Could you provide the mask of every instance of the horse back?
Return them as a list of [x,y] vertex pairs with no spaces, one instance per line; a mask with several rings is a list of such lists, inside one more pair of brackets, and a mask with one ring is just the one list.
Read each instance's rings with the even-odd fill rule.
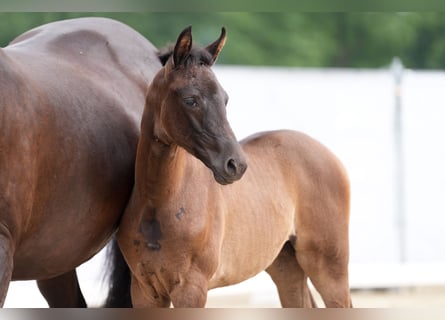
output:
[[[268,181],[273,181],[283,185],[277,186],[278,190],[287,190],[290,196],[300,205],[303,199],[309,204],[313,201],[317,201],[321,197],[325,196],[335,202],[344,206],[349,203],[349,180],[345,168],[338,158],[326,147],[316,140],[301,132],[289,130],[280,130],[259,133],[246,138],[241,142],[246,153],[250,160],[249,167],[253,172],[252,174],[274,176],[275,178],[268,177]],[[350,210],[345,207],[345,214]]]
[[[51,65],[57,67],[60,71],[54,73],[63,76],[63,69],[71,68],[72,73],[83,74],[88,77],[99,78],[107,83],[114,81],[113,75],[118,73],[122,76],[137,83],[145,91],[147,85],[161,66],[156,54],[157,50],[152,44],[136,31],[117,21],[105,18],[82,18],[55,22],[44,25],[31,30],[19,36],[4,49],[9,55],[18,59],[20,64],[26,68],[39,69],[49,68],[48,73],[52,71]],[[38,62],[38,66],[33,65],[34,60]]]

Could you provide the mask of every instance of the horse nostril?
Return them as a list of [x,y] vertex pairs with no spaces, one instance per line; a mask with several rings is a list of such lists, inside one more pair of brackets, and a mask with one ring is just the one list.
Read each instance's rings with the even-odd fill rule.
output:
[[227,174],[233,177],[240,176],[242,176],[246,170],[247,169],[247,165],[246,163],[242,161],[238,161],[232,158],[230,158],[226,163],[225,169]]
[[237,162],[233,159],[231,157],[226,163],[226,170],[229,175],[234,176],[237,174],[238,168]]

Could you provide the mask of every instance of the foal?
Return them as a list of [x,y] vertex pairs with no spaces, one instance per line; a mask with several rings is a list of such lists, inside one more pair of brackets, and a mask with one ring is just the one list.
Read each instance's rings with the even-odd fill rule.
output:
[[135,183],[133,193],[119,229],[118,241],[132,273],[132,300],[135,307],[169,307],[171,302],[174,307],[205,307],[208,289],[239,283],[266,269],[277,286],[283,307],[307,307],[316,306],[306,284],[309,276],[328,307],[351,307],[348,279],[348,255],[349,183],[342,165],[326,148],[304,134],[291,131],[280,131],[257,134],[238,144],[227,121],[225,108],[228,97],[210,70],[225,42],[225,29],[217,40],[206,48],[192,49],[191,27],[180,34],[172,53],[163,56],[164,67],[157,73],[148,90],[137,153]]

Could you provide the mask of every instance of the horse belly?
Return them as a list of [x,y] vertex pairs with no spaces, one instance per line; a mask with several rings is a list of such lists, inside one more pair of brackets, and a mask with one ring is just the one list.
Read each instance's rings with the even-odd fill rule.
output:
[[[270,266],[277,256],[293,231],[293,210],[281,203],[266,204],[260,210],[246,209],[241,211],[237,210],[238,216],[226,228],[222,245],[218,268],[211,280],[210,287],[214,288],[238,283],[256,275]],[[260,201],[255,204],[251,204],[250,208],[261,208],[257,206]]]
[[[122,121],[118,132],[102,123],[111,119],[98,120],[94,122],[94,128],[80,130],[79,133],[67,132],[67,128],[58,128],[59,138],[53,137],[46,151],[42,146],[40,162],[35,168],[37,177],[32,209],[20,235],[14,257],[14,279],[38,279],[60,274],[76,267],[90,258],[106,244],[116,227],[131,192],[134,156],[137,137],[134,129],[125,134],[129,124]],[[103,131],[98,134],[98,127]]]
[[[22,237],[14,255],[14,261],[13,280],[23,280],[49,278],[66,272],[76,267],[89,259],[104,247],[114,231],[124,203],[103,203],[86,194],[83,199],[77,198],[78,202],[64,202],[65,208],[58,211],[49,210],[43,214],[45,218],[41,220],[40,225]],[[90,202],[81,202],[88,197]]]

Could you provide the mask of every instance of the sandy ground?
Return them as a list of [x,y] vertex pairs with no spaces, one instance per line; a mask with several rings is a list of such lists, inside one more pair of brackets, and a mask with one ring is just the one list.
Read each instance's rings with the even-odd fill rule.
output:
[[[445,286],[430,286],[426,287],[406,288],[368,290],[352,290],[352,299],[355,308],[441,308],[445,307]],[[270,297],[270,301],[253,301],[248,293],[243,295],[221,296],[213,296],[208,299],[207,307],[262,308],[275,308],[280,307],[279,302],[274,297]],[[315,293],[314,295],[317,301],[318,306],[324,306],[319,296]]]
[[445,307],[445,286],[432,286],[430,287],[402,288],[398,289],[374,290],[376,291],[369,290],[353,291],[352,295],[354,306],[364,308],[371,308],[375,307],[384,308],[428,308]]
[[[445,308],[445,286],[422,286],[420,287],[408,287],[389,289],[378,289],[374,290],[368,289],[352,290],[352,299],[355,308]],[[235,291],[219,292],[215,289],[210,291],[206,307],[211,308],[279,308],[280,306],[278,295],[274,290],[269,290],[262,294],[255,294],[250,291]],[[48,306],[38,291],[34,282],[23,282],[14,286],[8,295],[5,307],[10,308],[45,308]],[[314,296],[319,307],[324,306],[318,294],[315,291]],[[94,303],[90,306],[97,306],[101,304]],[[92,299],[87,299],[90,303]]]

